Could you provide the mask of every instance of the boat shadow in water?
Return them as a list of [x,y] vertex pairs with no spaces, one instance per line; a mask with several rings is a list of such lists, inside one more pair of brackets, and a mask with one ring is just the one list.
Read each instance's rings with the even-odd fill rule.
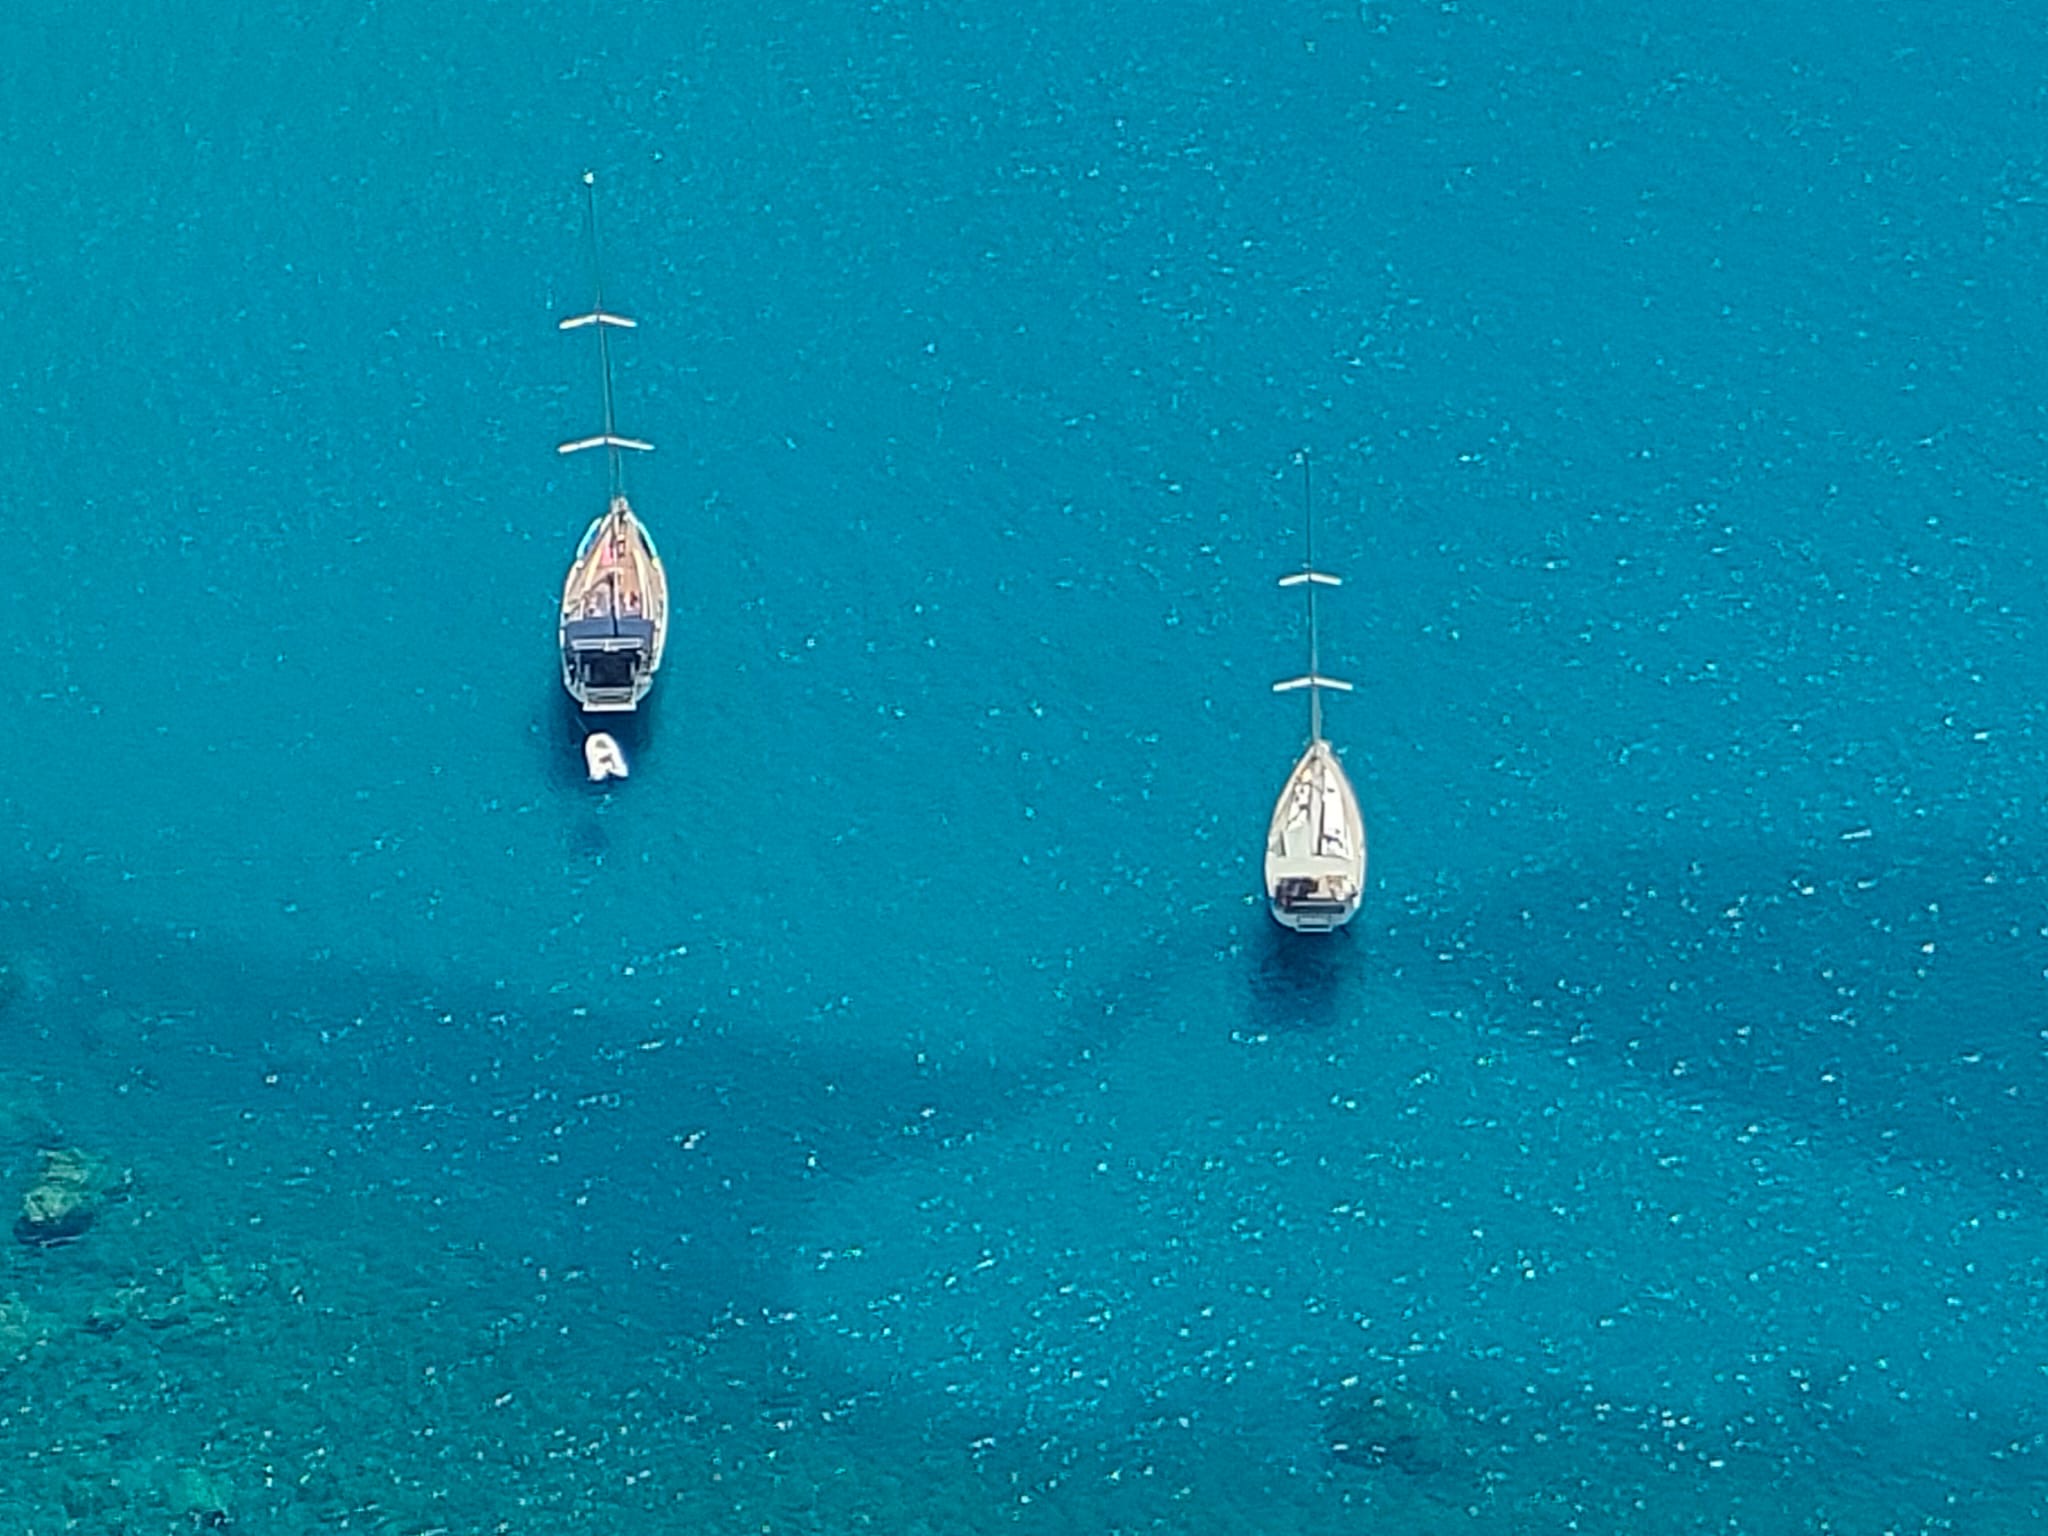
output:
[[1344,995],[1361,970],[1361,952],[1349,931],[1305,935],[1262,921],[1247,943],[1245,960],[1246,1030],[1257,1035],[1321,1032],[1353,1022],[1344,1005]]
[[533,730],[544,757],[543,765],[550,789],[563,793],[588,792],[601,800],[615,791],[631,788],[609,780],[593,782],[586,766],[585,741],[599,731],[610,736],[618,745],[631,775],[639,775],[652,760],[650,753],[658,734],[659,696],[649,698],[633,711],[600,714],[583,711],[555,688],[542,704]]

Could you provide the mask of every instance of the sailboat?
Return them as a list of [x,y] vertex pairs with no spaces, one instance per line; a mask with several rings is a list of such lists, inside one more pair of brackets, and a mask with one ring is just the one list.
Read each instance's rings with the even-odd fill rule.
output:
[[[608,505],[583,534],[565,581],[560,612],[559,638],[563,684],[582,711],[591,714],[632,713],[647,698],[662,660],[670,615],[665,571],[651,536],[635,513],[624,490],[623,454],[652,451],[652,443],[620,435],[615,428],[610,331],[636,329],[637,321],[604,308],[594,173],[586,173],[595,301],[592,310],[560,320],[559,330],[593,329],[597,337],[602,383],[602,433],[559,444],[562,456],[603,448],[608,464]],[[614,737],[599,730],[585,737],[586,767],[592,780],[626,776],[629,767]]]
[[1316,607],[1316,588],[1341,586],[1341,578],[1315,569],[1313,553],[1313,506],[1308,455],[1300,458],[1303,471],[1305,556],[1302,569],[1279,578],[1280,587],[1303,587],[1307,598],[1308,672],[1273,684],[1274,692],[1308,691],[1310,707],[1309,740],[1279,795],[1269,824],[1263,876],[1272,915],[1281,925],[1299,932],[1330,932],[1342,927],[1355,915],[1363,896],[1367,849],[1366,830],[1355,793],[1334,748],[1323,735],[1322,690],[1351,692],[1351,685],[1320,673]]

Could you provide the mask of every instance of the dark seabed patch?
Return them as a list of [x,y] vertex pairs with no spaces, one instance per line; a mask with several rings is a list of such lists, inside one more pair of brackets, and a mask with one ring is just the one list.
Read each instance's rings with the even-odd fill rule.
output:
[[1822,1137],[1853,1142],[1871,1157],[1944,1167],[1997,1182],[2002,1198],[2035,1206],[2048,1177],[2048,871],[2019,849],[1990,845],[1973,854],[1854,834],[1788,859],[1783,849],[1650,847],[1512,873],[1461,914],[1434,912],[1447,929],[1428,938],[1448,974],[1471,977],[1474,1004],[1504,1026],[1524,1029],[1570,1056],[1625,1067],[1675,1100],[1703,1102],[1725,1117],[1770,1116]]

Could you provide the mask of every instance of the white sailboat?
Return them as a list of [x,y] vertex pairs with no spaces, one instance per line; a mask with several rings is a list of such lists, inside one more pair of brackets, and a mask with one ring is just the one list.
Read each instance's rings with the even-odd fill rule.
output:
[[1265,887],[1272,915],[1281,925],[1299,932],[1329,932],[1344,926],[1357,911],[1363,896],[1367,851],[1366,831],[1356,795],[1333,746],[1323,736],[1321,691],[1350,692],[1352,685],[1320,673],[1315,590],[1342,585],[1339,577],[1315,569],[1313,553],[1313,507],[1308,456],[1303,455],[1305,557],[1302,569],[1279,578],[1280,587],[1303,587],[1307,598],[1308,672],[1273,684],[1274,692],[1308,691],[1310,706],[1310,739],[1278,797],[1269,826],[1264,864]]
[[[609,334],[612,329],[634,329],[638,322],[604,308],[593,173],[586,173],[596,298],[592,310],[559,321],[561,331],[592,328],[597,336],[602,380],[603,432],[559,444],[563,456],[601,447],[607,455],[609,492],[606,511],[588,524],[564,581],[558,631],[563,685],[586,715],[636,712],[650,692],[665,649],[669,615],[666,574],[655,545],[630,504],[623,487],[623,451],[652,452],[652,443],[620,435],[615,429]],[[615,738],[599,730],[585,737],[585,764],[591,780],[626,776],[629,768]]]

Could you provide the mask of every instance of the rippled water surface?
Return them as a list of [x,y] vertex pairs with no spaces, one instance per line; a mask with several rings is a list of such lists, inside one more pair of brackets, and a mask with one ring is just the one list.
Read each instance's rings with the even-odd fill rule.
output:
[[[20,1531],[281,1531],[2024,1531],[2048,1514],[2048,1141],[2042,611],[2040,25],[2025,7],[1810,4],[1762,23],[1667,3],[1269,5],[407,6],[321,0],[211,9],[23,4],[0,19],[7,434],[0,791],[0,1171],[7,1210],[76,1197],[83,1234],[0,1253],[0,1522]],[[585,786],[551,654],[557,583],[604,479],[552,445],[595,429],[596,358],[553,321],[590,303],[581,173],[603,205],[621,428],[659,444],[628,471],[676,592],[670,653],[625,786]],[[1298,609],[1271,581],[1298,558],[1300,450],[1315,457],[1325,667],[1358,684],[1327,713],[1373,829],[1372,893],[1340,939],[1294,941],[1256,903],[1263,818],[1301,740]]]

